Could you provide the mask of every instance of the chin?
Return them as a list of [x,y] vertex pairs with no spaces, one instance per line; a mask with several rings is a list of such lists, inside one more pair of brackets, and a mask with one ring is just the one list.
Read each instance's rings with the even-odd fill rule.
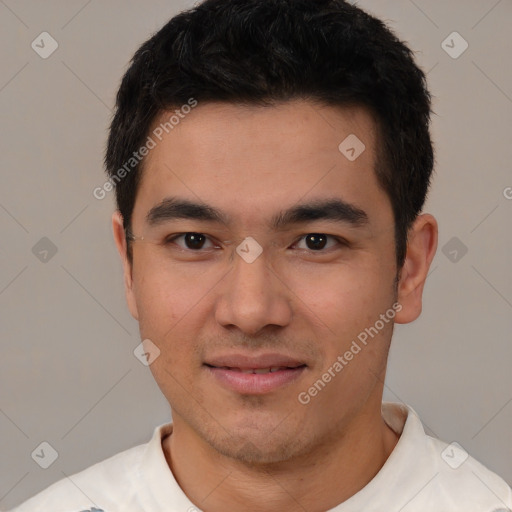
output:
[[231,438],[228,444],[224,445],[214,446],[222,455],[240,462],[246,465],[253,466],[262,466],[271,465],[287,461],[296,456],[297,447],[290,446],[290,444],[282,445],[268,445],[268,443],[263,446],[259,446],[251,441],[241,440],[239,445],[237,442],[236,445]]
[[288,461],[305,453],[306,449],[305,443],[298,436],[288,432],[269,432],[262,429],[258,431],[249,430],[228,436],[222,436],[211,438],[206,440],[215,450],[224,456],[231,459],[250,466],[257,466],[274,465],[279,463]]

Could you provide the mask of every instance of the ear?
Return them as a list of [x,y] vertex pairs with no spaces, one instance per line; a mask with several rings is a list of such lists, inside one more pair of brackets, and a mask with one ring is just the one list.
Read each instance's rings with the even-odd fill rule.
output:
[[397,294],[397,299],[403,308],[395,315],[395,322],[405,324],[413,321],[418,318],[422,310],[422,299],[423,289],[430,266],[437,250],[438,236],[438,227],[437,222],[431,214],[423,214],[418,216],[409,231],[406,257],[400,273]]
[[138,313],[133,284],[132,271],[132,266],[127,256],[127,245],[123,223],[123,218],[120,212],[117,209],[112,216],[112,223],[114,240],[122,261],[124,278],[125,294],[129,310],[133,317],[138,320]]

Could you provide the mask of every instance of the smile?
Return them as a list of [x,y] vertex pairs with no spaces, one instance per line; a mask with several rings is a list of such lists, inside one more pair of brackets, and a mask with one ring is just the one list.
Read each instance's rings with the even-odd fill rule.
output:
[[210,375],[214,378],[217,383],[230,390],[242,394],[263,394],[275,391],[296,380],[303,372],[306,368],[305,364],[291,367],[287,366],[275,366],[251,368],[244,367],[216,366],[206,364],[205,366]]

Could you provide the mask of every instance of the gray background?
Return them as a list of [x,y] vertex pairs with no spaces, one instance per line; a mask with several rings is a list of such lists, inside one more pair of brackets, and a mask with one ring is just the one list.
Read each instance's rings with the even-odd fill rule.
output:
[[[2,58],[0,85],[1,134],[0,239],[0,434],[0,508],[9,508],[65,476],[148,439],[156,425],[170,420],[170,410],[148,371],[132,354],[140,341],[137,326],[125,307],[121,270],[111,233],[110,215],[114,207],[112,192],[102,201],[93,198],[92,190],[104,183],[102,157],[116,88],[134,50],[177,11],[193,4],[185,1],[0,1],[0,51]],[[418,62],[427,72],[434,99],[433,133],[437,154],[436,176],[426,210],[434,214],[440,223],[440,244],[425,290],[423,315],[414,324],[396,327],[384,399],[407,402],[421,415],[428,432],[449,442],[456,440],[469,452],[512,484],[512,393],[511,378],[512,276],[510,271],[512,202],[505,195],[512,196],[511,145],[512,107],[511,30],[512,4],[511,0],[366,1],[358,3],[383,18],[417,53]],[[45,440],[59,452],[59,458],[45,471],[34,462],[30,453]],[[60,46],[51,56],[43,60],[30,46],[42,31],[48,31]],[[452,31],[458,31],[470,46],[455,60],[440,45]],[[40,262],[32,248],[45,236],[58,248]],[[461,44],[447,40],[456,51]]]

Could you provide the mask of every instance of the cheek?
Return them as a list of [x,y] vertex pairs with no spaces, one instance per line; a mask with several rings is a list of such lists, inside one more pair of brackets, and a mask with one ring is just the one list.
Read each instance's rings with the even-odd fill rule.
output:
[[149,367],[157,383],[165,396],[174,402],[179,399],[181,386],[191,387],[191,369],[197,358],[197,330],[201,323],[195,320],[201,309],[201,304],[197,289],[182,273],[170,271],[141,260],[138,268],[134,274],[134,288],[139,314],[139,326],[141,339],[149,339],[160,349],[160,354]]
[[301,271],[291,287],[297,297],[321,318],[326,318],[335,324],[349,320],[355,321],[367,318],[369,319],[372,312],[383,307],[387,308],[391,296],[393,277],[388,270],[382,269],[378,263],[369,261],[355,264],[342,264],[322,269],[305,270]]
[[[339,265],[323,272],[316,270],[312,273],[302,272],[291,287],[298,298],[297,304],[299,316],[304,316],[310,324],[315,326],[316,337],[327,360],[333,362],[338,355],[344,353],[361,332],[373,325],[391,306],[393,302],[392,284],[394,276],[383,269],[375,258],[368,258],[364,264]],[[366,350],[368,357],[376,347]],[[387,337],[387,328],[382,331],[381,335]]]
[[139,315],[139,326],[141,338],[151,340],[160,350],[160,355],[150,367],[157,381],[167,382],[169,378],[165,371],[171,371],[182,380],[199,358],[198,351],[198,341],[209,311],[208,294],[218,279],[198,267],[186,269],[182,266],[164,265],[148,256],[144,259],[140,253],[138,260],[134,259],[134,293]]
[[134,285],[134,294],[137,305],[141,330],[160,338],[165,335],[187,315],[194,316],[194,309],[199,305],[209,289],[208,282],[200,268],[184,271],[184,268],[163,262],[142,254],[134,263],[133,281]]

